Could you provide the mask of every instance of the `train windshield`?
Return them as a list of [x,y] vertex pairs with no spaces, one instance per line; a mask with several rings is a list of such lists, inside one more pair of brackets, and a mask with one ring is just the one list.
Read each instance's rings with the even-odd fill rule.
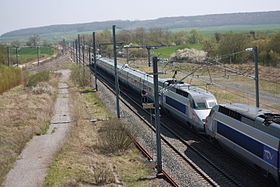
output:
[[208,101],[206,102],[197,102],[196,105],[196,109],[199,110],[210,109],[214,107],[217,103],[214,101]]
[[205,103],[204,102],[200,102],[196,104],[196,109],[200,110],[207,109],[207,107]]
[[208,104],[208,108],[212,108],[216,105],[218,104],[214,101],[208,101],[207,104]]

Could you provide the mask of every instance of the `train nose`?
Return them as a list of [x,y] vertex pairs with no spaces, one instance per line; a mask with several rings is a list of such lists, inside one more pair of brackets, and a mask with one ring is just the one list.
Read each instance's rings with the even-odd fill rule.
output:
[[210,111],[209,109],[205,110],[197,110],[195,111],[197,116],[201,122],[202,121],[204,124],[206,121],[206,117],[209,115]]

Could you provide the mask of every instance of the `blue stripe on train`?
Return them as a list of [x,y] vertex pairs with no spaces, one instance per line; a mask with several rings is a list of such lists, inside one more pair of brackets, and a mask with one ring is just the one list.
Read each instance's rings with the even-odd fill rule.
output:
[[265,145],[260,142],[253,139],[227,126],[220,122],[217,122],[217,132],[226,138],[242,147],[265,161],[270,164],[278,168],[279,168],[278,162],[279,152]]
[[166,103],[171,106],[175,108],[181,112],[185,114],[186,112],[186,105],[183,104],[175,100],[170,97],[166,96]]

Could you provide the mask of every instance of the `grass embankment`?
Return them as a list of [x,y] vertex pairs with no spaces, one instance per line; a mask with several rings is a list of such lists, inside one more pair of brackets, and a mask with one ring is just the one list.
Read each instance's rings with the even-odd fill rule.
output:
[[[22,64],[34,60],[32,59],[37,59],[37,48],[23,48],[19,50],[18,49],[19,61]],[[39,48],[40,54],[40,58],[42,58],[53,55],[55,51],[54,48],[46,47],[42,48]],[[14,57],[14,60],[16,57],[16,51],[15,49],[11,49],[11,57]]]
[[57,85],[57,75],[53,75],[51,79],[47,82],[36,82],[39,84],[34,84],[35,87],[31,88],[26,88],[22,85],[8,91],[0,95],[0,157],[0,187],[3,182],[5,176],[12,167],[13,164],[23,149],[26,143],[31,139],[33,135],[40,135],[45,133],[48,128],[50,121],[52,112],[52,108],[53,104],[55,98],[54,89]]
[[[143,161],[142,155],[136,150],[127,134],[130,125],[124,123],[115,119],[109,119],[111,115],[92,89],[79,89],[72,86],[71,95],[74,106],[74,123],[67,142],[57,156],[55,160],[51,165],[48,175],[46,179],[45,186],[90,186],[94,185],[111,186],[117,186],[120,182],[125,186],[158,186],[156,181],[147,179],[152,175],[152,171]],[[95,123],[89,121],[91,119],[97,119]]]
[[20,84],[22,80],[22,73],[20,68],[13,67],[9,67],[4,65],[0,65],[0,93],[2,93]]
[[184,44],[186,45],[173,46],[164,48],[160,48],[153,50],[154,53],[158,55],[159,55],[160,58],[169,58],[173,52],[174,53],[176,50],[180,49],[189,48],[193,48],[198,50],[202,50],[202,44]]

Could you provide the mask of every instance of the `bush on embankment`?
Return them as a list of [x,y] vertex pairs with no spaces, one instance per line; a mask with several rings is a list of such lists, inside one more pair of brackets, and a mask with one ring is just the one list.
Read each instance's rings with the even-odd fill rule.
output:
[[22,79],[22,72],[20,68],[14,67],[9,67],[4,65],[0,65],[0,93],[2,93],[20,84]]
[[71,74],[71,78],[75,84],[81,87],[86,87],[91,85],[91,74],[90,70],[86,67],[81,65],[75,65],[77,64],[73,65],[71,69],[72,69]]
[[33,87],[37,85],[40,82],[48,81],[50,78],[50,72],[46,70],[44,71],[43,71],[33,74],[29,77],[25,86],[29,87]]

